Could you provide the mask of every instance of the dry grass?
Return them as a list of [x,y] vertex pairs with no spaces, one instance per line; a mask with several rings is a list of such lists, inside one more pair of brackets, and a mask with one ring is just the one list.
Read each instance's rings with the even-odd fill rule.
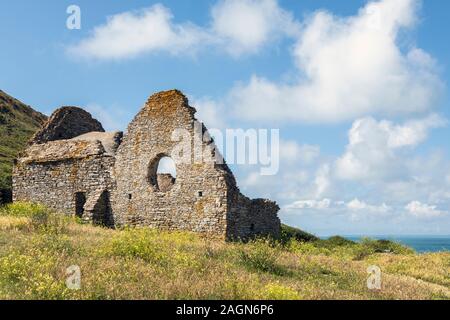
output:
[[[24,203],[21,208],[0,209],[0,299],[450,299],[450,253],[419,255],[411,253],[397,254],[381,254],[368,251],[360,246],[328,248],[318,247],[293,241],[283,245],[261,240],[246,244],[209,241],[191,233],[181,232],[164,232],[147,229],[111,230],[80,224],[71,219],[52,216],[48,219],[35,219],[35,211],[42,215],[42,207],[28,207]],[[69,290],[66,286],[66,268],[72,265],[80,266],[82,274],[82,290]],[[371,265],[378,265],[382,270],[382,291],[367,290],[367,268]]]

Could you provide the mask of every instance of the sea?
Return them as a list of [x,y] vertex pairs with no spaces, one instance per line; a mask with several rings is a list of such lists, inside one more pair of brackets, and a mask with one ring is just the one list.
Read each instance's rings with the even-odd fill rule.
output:
[[[426,253],[448,251],[450,252],[450,236],[371,236],[367,238],[369,238],[378,240],[382,239],[395,241],[412,248],[419,253]],[[362,236],[346,236],[344,237],[350,240],[357,241],[362,240]]]

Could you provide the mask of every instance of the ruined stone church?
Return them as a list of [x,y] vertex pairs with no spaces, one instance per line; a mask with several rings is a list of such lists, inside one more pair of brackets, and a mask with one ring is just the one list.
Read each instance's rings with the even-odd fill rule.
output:
[[[235,178],[225,162],[219,162],[214,154],[201,162],[175,163],[176,177],[171,174],[158,172],[158,165],[163,158],[170,157],[175,144],[171,133],[176,129],[183,128],[192,136],[196,135],[194,128],[196,110],[189,106],[187,98],[179,91],[174,90],[158,93],[150,97],[142,109],[129,125],[125,135],[121,132],[105,132],[101,124],[87,112],[77,107],[64,107],[56,110],[42,129],[33,137],[28,147],[15,162],[13,173],[13,201],[29,201],[42,203],[61,213],[77,216],[86,221],[111,227],[124,226],[146,226],[169,230],[186,230],[230,240],[245,239],[258,235],[270,235],[276,237],[280,236],[280,221],[277,215],[279,208],[277,204],[269,200],[259,199],[252,200],[242,194],[237,187]],[[213,140],[201,139],[205,147],[214,144]]]

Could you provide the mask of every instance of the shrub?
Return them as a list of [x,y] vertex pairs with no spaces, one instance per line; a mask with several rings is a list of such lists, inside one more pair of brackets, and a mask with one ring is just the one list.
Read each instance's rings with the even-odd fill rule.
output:
[[354,257],[355,260],[361,260],[371,255],[378,253],[387,253],[399,255],[402,254],[407,255],[414,254],[414,250],[399,243],[393,241],[387,240],[376,240],[368,238],[364,238],[355,248],[355,252]]
[[334,236],[324,240],[318,240],[314,242],[315,247],[333,249],[343,247],[356,245],[356,243],[343,237],[339,236]]
[[17,218],[29,218],[29,223],[21,225],[21,228],[28,229],[31,231],[35,231],[54,234],[61,234],[65,232],[69,219],[63,215],[52,212],[51,210],[40,204],[24,202],[17,202],[3,206],[0,210],[0,216],[7,216]]
[[139,258],[147,262],[157,263],[159,264],[167,262],[167,257],[162,249],[161,245],[158,240],[158,236],[153,229],[133,229],[129,228],[122,231],[112,239],[112,240],[105,248],[106,253],[122,257],[135,258]]
[[306,242],[308,243],[300,242],[295,240],[291,240],[287,246],[288,250],[291,252],[304,255],[329,255],[332,253],[331,250],[325,247],[316,245],[316,242]]
[[243,265],[252,270],[277,274],[277,275],[281,275],[285,273],[284,269],[276,263],[280,255],[279,248],[276,247],[274,248],[269,240],[265,239],[257,239],[247,244],[246,247],[241,248],[236,252],[238,252],[239,260]]
[[281,229],[281,242],[283,243],[287,243],[291,240],[294,239],[300,242],[309,242],[318,240],[319,238],[311,234],[296,228],[286,225],[282,224]]
[[57,214],[46,212],[38,212],[33,214],[31,218],[31,222],[30,224],[33,230],[45,233],[52,234],[63,234],[66,230],[68,221],[65,217]]
[[10,293],[25,299],[63,299],[68,297],[69,292],[63,279],[59,278],[51,271],[56,269],[57,263],[56,259],[50,252],[37,250],[32,252],[24,253],[13,251],[0,259],[0,287],[7,288]]
[[128,228],[121,231],[108,242],[104,247],[100,249],[100,254],[106,256],[116,256],[128,259],[137,258],[149,263],[167,273],[183,271],[190,269],[200,270],[208,259],[202,250],[193,251],[192,241],[197,237],[189,233],[175,232],[168,232],[147,228]]
[[35,215],[39,215],[48,212],[48,209],[44,206],[39,204],[26,202],[13,202],[15,203],[8,204],[0,207],[0,215],[4,216],[21,217],[26,217],[30,218]]
[[367,238],[364,238],[361,243],[362,246],[367,248],[374,253],[381,253],[404,254],[413,254],[414,250],[399,243],[393,241],[387,240],[375,240]]

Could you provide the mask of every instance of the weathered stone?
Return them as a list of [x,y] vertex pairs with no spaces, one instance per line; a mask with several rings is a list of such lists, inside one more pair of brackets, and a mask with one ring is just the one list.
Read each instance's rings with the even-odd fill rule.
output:
[[35,134],[35,136],[31,139],[30,144],[42,144],[50,141],[70,139],[89,132],[105,132],[100,122],[92,118],[91,114],[80,108],[76,107],[62,107],[57,109],[48,120],[42,129]]
[[[195,109],[189,106],[186,97],[177,90],[154,94],[130,124],[123,138],[121,133],[99,133],[98,127],[75,137],[70,137],[74,132],[82,130],[70,128],[69,140],[51,141],[41,144],[32,144],[15,164],[13,175],[14,201],[24,200],[41,202],[57,210],[70,215],[78,215],[85,220],[110,226],[147,226],[171,230],[188,230],[225,239],[247,239],[256,235],[270,235],[276,237],[280,236],[280,221],[277,215],[279,208],[275,202],[260,199],[252,200],[241,194],[231,171],[225,163],[218,163],[213,153],[201,162],[176,163],[177,179],[168,174],[157,174],[159,160],[170,155],[177,143],[171,137],[175,129],[184,129],[193,138],[207,130],[204,126],[199,134],[195,129]],[[212,139],[200,139],[203,148],[214,146]],[[59,125],[57,131],[64,131]]]
[[176,180],[171,174],[158,174],[157,177],[157,187],[159,191],[164,192],[170,191],[170,190],[173,186]]

